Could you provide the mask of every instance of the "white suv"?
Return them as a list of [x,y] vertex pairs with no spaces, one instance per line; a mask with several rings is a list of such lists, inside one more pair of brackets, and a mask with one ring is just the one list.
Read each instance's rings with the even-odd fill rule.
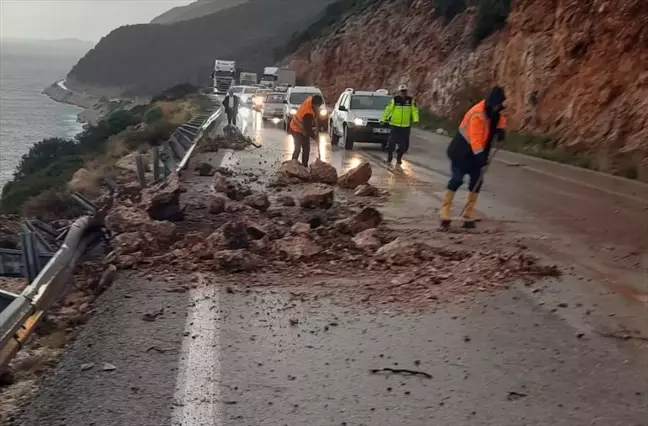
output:
[[386,144],[390,133],[390,126],[385,123],[380,123],[380,119],[392,98],[386,90],[370,91],[359,91],[352,89],[346,89],[340,96],[334,107],[330,117],[329,128],[331,143],[335,145],[341,144],[347,149],[352,149],[355,141],[364,142],[381,143],[384,148]]
[[303,86],[296,86],[288,89],[286,93],[286,97],[284,101],[284,129],[289,132],[291,119],[296,114],[299,107],[309,96],[320,95],[324,102],[320,108],[318,120],[318,131],[321,127],[322,131],[327,131],[328,117],[328,112],[325,106],[324,97],[320,89],[315,87]]

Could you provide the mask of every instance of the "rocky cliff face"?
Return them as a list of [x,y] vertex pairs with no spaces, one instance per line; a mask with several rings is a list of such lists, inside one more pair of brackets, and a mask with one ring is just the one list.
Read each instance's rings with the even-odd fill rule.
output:
[[443,116],[457,116],[465,111],[467,101],[495,84],[503,85],[508,95],[508,115],[512,126],[533,133],[553,136],[566,148],[596,156],[599,170],[612,171],[623,164],[635,166],[641,179],[648,180],[648,0],[513,0],[507,26],[474,48],[469,39],[476,12],[469,8],[447,24],[433,17],[433,0],[383,0],[349,18],[329,35],[302,46],[289,61],[299,74],[322,87],[331,99],[346,87],[393,88],[400,83],[408,83],[422,105]]

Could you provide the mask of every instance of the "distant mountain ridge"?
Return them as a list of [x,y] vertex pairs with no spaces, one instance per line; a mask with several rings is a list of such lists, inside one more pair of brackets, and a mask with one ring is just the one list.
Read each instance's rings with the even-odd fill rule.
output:
[[15,55],[28,54],[42,56],[47,56],[60,55],[81,57],[95,46],[93,42],[70,38],[50,40],[32,39],[24,39],[4,38],[0,40],[0,51],[2,55]]
[[259,71],[275,62],[274,49],[283,46],[293,34],[305,28],[318,17],[332,0],[249,0],[238,5],[203,17],[166,25],[141,24],[118,28],[105,37],[77,63],[68,75],[67,84],[72,89],[111,96],[128,95],[153,95],[178,83],[189,83],[200,86],[209,85],[214,59],[236,60],[238,66],[251,71]]
[[188,5],[176,7],[158,16],[151,21],[151,24],[169,24],[194,19],[218,12],[244,3],[249,0],[198,0]]

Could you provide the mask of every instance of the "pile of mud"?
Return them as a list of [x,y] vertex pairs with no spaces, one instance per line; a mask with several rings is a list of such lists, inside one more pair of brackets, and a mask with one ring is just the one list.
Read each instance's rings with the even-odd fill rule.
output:
[[216,152],[220,149],[245,150],[249,146],[253,146],[258,147],[258,146],[251,137],[244,135],[237,127],[228,125],[223,128],[223,135],[218,134],[214,136],[204,137],[199,146],[199,152]]

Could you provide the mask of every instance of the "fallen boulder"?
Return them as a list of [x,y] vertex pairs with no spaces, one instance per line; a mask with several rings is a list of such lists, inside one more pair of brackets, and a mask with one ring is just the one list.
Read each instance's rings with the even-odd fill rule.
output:
[[276,244],[276,249],[288,258],[294,260],[311,257],[321,252],[321,248],[307,237],[299,235],[300,236],[289,236],[277,241]]
[[265,211],[269,208],[270,204],[267,194],[260,192],[255,192],[245,197],[243,201],[245,204],[256,209],[260,211]]
[[230,199],[241,201],[247,196],[251,194],[251,189],[243,185],[238,182],[233,181],[218,173],[214,175],[213,185],[212,186],[215,192],[225,193]]
[[358,186],[354,193],[354,195],[359,196],[367,196],[374,197],[379,195],[379,190],[375,187],[369,184],[366,184]]
[[267,236],[267,232],[264,227],[254,222],[249,222],[245,224],[245,229],[248,235],[254,240],[258,240],[263,238]]
[[276,201],[283,206],[289,207],[297,205],[294,199],[294,198],[290,196],[285,195],[280,197]]
[[351,169],[338,178],[338,185],[343,188],[354,189],[361,185],[367,184],[372,175],[372,171],[371,167],[369,163],[365,161],[356,167]]
[[302,208],[329,208],[333,205],[334,197],[334,191],[331,187],[316,185],[312,185],[305,189],[304,189],[299,198],[300,204]]
[[234,250],[247,248],[249,245],[249,236],[247,232],[246,225],[241,222],[226,222],[220,229],[225,241],[228,248]]
[[123,233],[116,236],[112,239],[113,246],[118,249],[120,254],[131,254],[141,250],[142,240],[139,232],[126,232],[128,233]]
[[181,187],[178,173],[174,172],[166,179],[160,183],[142,191],[141,205],[147,212],[152,219],[156,220],[183,221],[183,209],[180,204],[180,195],[185,190]]
[[143,210],[134,207],[122,206],[120,205],[110,210],[106,217],[105,223],[108,228],[116,234],[133,233],[139,233],[140,237],[146,240],[144,242],[160,242],[166,244],[174,240],[175,236],[176,226],[172,223],[168,221],[161,221],[151,220]]
[[222,268],[232,272],[242,272],[254,270],[261,266],[263,263],[261,259],[256,255],[245,250],[225,250],[214,253],[214,261]]
[[302,165],[298,160],[293,160],[284,161],[279,169],[279,173],[284,175],[290,178],[297,178],[304,181],[308,181],[310,178],[310,174],[307,168]]
[[311,228],[309,224],[301,222],[297,222],[299,223],[296,223],[291,227],[290,232],[295,235],[309,235],[311,230]]
[[214,196],[210,204],[209,209],[210,213],[213,214],[218,214],[223,213],[226,209],[227,203],[227,199],[225,195],[221,195],[217,194],[218,195]]
[[338,179],[337,170],[330,164],[322,161],[318,158],[315,162],[311,164],[309,168],[310,180],[314,182],[317,182],[329,184],[336,184]]
[[351,234],[357,234],[368,229],[375,228],[382,222],[382,216],[379,211],[372,207],[366,207],[351,217],[337,222],[335,227],[341,232]]
[[199,164],[196,168],[198,172],[199,176],[213,176],[215,173],[214,167],[210,164],[205,162]]
[[378,229],[374,228],[370,228],[358,233],[352,240],[357,247],[364,250],[371,251],[378,249],[382,245],[381,241],[378,237]]
[[401,236],[391,242],[383,246],[375,253],[374,257],[376,260],[395,265],[405,265],[419,262],[422,254],[422,247],[421,243],[404,240]]

